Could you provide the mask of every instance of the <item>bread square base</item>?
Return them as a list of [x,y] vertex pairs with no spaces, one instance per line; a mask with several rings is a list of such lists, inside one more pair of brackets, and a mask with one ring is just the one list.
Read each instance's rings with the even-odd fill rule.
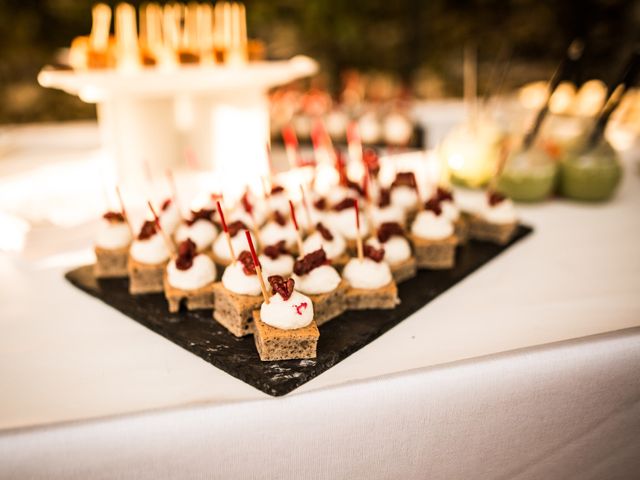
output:
[[398,296],[396,283],[392,281],[388,285],[375,289],[362,289],[351,287],[347,290],[345,297],[346,299],[347,309],[352,310],[383,309],[394,309],[400,302]]
[[268,361],[301,359],[307,359],[316,358],[317,354],[317,344],[319,337],[319,331],[315,321],[305,327],[291,330],[287,330],[275,328],[262,322],[260,318],[260,313],[257,309],[253,314],[255,329],[254,339],[261,361]]
[[414,248],[414,252],[418,268],[432,269],[436,270],[441,269],[451,269],[455,264],[455,253],[457,242],[455,234],[441,240],[431,240],[418,237],[412,234],[410,238]]
[[213,318],[230,332],[237,337],[253,334],[254,330],[253,318],[252,314],[254,310],[259,309],[263,299],[262,295],[257,296],[243,295],[236,294],[225,288],[221,282],[213,283],[214,307]]
[[167,262],[156,264],[146,264],[138,262],[129,256],[128,262],[129,284],[129,292],[134,295],[138,294],[161,293],[164,291],[163,278]]
[[214,306],[213,283],[211,283],[195,290],[184,290],[173,287],[169,283],[165,272],[163,279],[165,297],[167,300],[170,313],[178,312],[183,302],[187,310],[193,310],[212,309]]
[[314,309],[314,319],[317,325],[320,326],[335,318],[345,312],[347,310],[345,297],[348,287],[347,282],[343,280],[334,291],[323,294],[307,295],[312,301]]
[[454,233],[458,240],[458,244],[467,244],[469,237],[469,230],[468,221],[462,213],[454,223]]
[[507,244],[513,237],[517,229],[517,222],[505,224],[497,224],[491,223],[476,215],[471,215],[468,217],[469,233],[470,238],[482,241],[486,241],[502,245]]
[[94,276],[97,278],[119,278],[128,276],[127,266],[129,246],[124,247],[117,249],[106,249],[96,246],[95,245],[94,250],[96,258],[96,262],[94,265]]
[[394,280],[397,284],[401,283],[414,277],[417,273],[417,263],[415,257],[411,257],[406,260],[389,266],[392,273]]

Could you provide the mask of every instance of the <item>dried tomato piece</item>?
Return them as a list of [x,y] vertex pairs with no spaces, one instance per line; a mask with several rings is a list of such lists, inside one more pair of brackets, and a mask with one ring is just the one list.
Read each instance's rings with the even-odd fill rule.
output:
[[325,252],[323,248],[321,248],[313,252],[312,252],[297,260],[294,265],[294,274],[301,276],[306,274],[318,267],[329,263]]
[[238,220],[231,223],[227,225],[228,231],[230,236],[233,237],[239,232],[247,229],[247,228],[243,222],[239,220]]
[[454,200],[453,193],[449,190],[442,187],[438,187],[435,196],[440,202],[447,201],[453,202]]
[[193,264],[193,260],[197,254],[197,248],[195,243],[188,237],[185,241],[181,242],[178,248],[178,256],[176,259],[176,267],[180,270],[188,270]]
[[440,202],[436,197],[431,197],[425,204],[425,209],[429,211],[431,211],[437,216],[441,215],[442,211],[441,207]]
[[388,207],[391,203],[390,189],[381,189],[380,192],[380,198],[379,196],[378,206],[381,208]]
[[268,281],[270,285],[273,292],[280,294],[284,301],[288,300],[291,296],[294,290],[295,282],[292,278],[286,280],[281,276],[278,275],[268,276]]
[[125,222],[125,218],[121,212],[117,212],[109,211],[103,215],[103,218],[110,222],[117,223],[121,223]]
[[190,226],[197,222],[199,220],[206,220],[213,223],[214,209],[199,209],[201,210],[191,212],[191,218],[185,222]]
[[363,161],[368,169],[371,176],[376,177],[380,169],[379,157],[377,153],[374,149],[370,148],[365,148],[363,154]]
[[279,185],[274,185],[271,190],[270,194],[272,195],[284,192],[285,188]]
[[264,248],[263,253],[265,255],[273,260],[277,259],[281,255],[290,254],[287,250],[285,245],[286,245],[284,240],[283,240],[276,243],[277,244],[270,245]]
[[285,226],[287,222],[287,221],[286,217],[280,212],[281,211],[275,210],[273,214],[274,221],[279,225],[281,226]]
[[393,235],[400,236],[404,236],[405,234],[404,230],[400,224],[396,222],[383,222],[380,226],[377,232],[377,237],[379,242],[384,243],[388,241]]
[[170,198],[166,198],[168,199],[165,199],[161,206],[161,211],[166,211],[172,204],[172,199]]
[[489,205],[493,207],[494,206],[499,204],[506,200],[507,197],[499,192],[495,191],[488,191],[487,194],[488,201]]
[[138,240],[145,240],[150,238],[157,233],[157,228],[156,224],[154,220],[146,220],[143,225],[138,236]]
[[256,270],[251,253],[245,249],[239,254],[237,259],[243,266],[243,272],[247,275],[256,275]]
[[324,226],[320,221],[316,226],[317,231],[320,233],[324,240],[331,241],[335,238],[334,237],[329,229]]
[[333,210],[336,211],[340,211],[351,208],[355,208],[356,200],[353,198],[348,197],[333,206]]
[[249,198],[249,194],[246,190],[241,199],[241,203],[243,208],[248,214],[252,215],[253,211],[253,206],[250,201]]
[[327,207],[327,203],[326,199],[322,197],[313,202],[314,209],[315,208],[322,211],[326,209]]
[[377,249],[369,244],[363,246],[363,252],[364,256],[369,258],[377,263],[379,263],[383,260],[385,252],[384,248]]
[[403,186],[409,187],[417,190],[417,184],[415,176],[413,172],[398,172],[391,186],[392,189],[396,187]]

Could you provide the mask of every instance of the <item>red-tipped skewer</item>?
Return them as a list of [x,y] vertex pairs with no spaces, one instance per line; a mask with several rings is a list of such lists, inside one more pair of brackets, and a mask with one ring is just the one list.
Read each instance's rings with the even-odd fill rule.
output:
[[360,231],[359,203],[357,198],[355,201],[354,209],[355,211],[356,231],[356,235],[357,249],[358,260],[362,262],[364,257],[363,250],[363,246],[362,237]]
[[167,234],[162,228],[159,216],[157,214],[151,202],[148,199],[147,203],[154,218],[155,224],[163,239],[172,259],[176,258],[175,257],[175,247],[173,242]]
[[222,206],[221,207],[220,201],[216,201],[216,204],[225,236],[227,241],[228,247],[232,261],[232,265],[236,263],[236,257],[229,232]]
[[298,224],[296,217],[295,210],[293,203],[290,199],[289,201],[290,210],[291,218],[292,222],[295,228],[296,234],[297,244],[300,256],[304,255],[303,254],[303,246],[301,233]]
[[167,179],[170,187],[172,197],[174,201],[179,212],[182,212],[181,206],[178,195],[177,191],[177,187],[173,173],[171,169],[167,167],[166,172]]
[[116,192],[118,199],[121,211],[121,213],[128,227],[130,234],[133,239],[134,236],[134,232],[124,205],[123,199],[121,193],[119,186],[116,186]]
[[264,300],[266,304],[269,304],[269,297],[262,273],[261,265],[255,250],[251,236],[250,230],[245,230],[246,237],[254,264],[259,281]]
[[303,185],[301,184],[300,186],[301,196],[303,207],[304,209],[307,222],[307,229],[311,231],[313,227],[309,205],[307,201],[305,191]]
[[298,152],[298,142],[296,134],[294,128],[290,125],[285,125],[282,129],[282,135],[285,146],[288,161],[290,169],[292,169],[300,164]]
[[354,161],[359,163],[363,163],[363,149],[362,144],[359,133],[358,128],[357,122],[350,122],[347,128],[347,137],[348,149],[349,157]]

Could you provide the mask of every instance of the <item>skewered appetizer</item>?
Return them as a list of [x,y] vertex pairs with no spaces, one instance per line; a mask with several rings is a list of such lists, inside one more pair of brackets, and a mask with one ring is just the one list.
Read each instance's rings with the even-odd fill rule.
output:
[[417,262],[413,256],[410,244],[406,237],[406,233],[400,224],[393,222],[385,222],[378,228],[376,236],[371,237],[366,243],[375,249],[384,249],[384,261],[389,264],[394,279],[396,283],[400,283],[414,277],[417,272]]
[[347,252],[347,245],[346,241],[342,235],[329,229],[322,223],[317,223],[314,232],[309,235],[303,242],[303,248],[305,255],[322,248],[324,251],[328,260],[334,265],[338,267],[344,267],[350,258]]
[[213,221],[215,210],[209,209],[202,209],[200,210],[191,212],[191,217],[185,220],[178,226],[174,236],[177,243],[180,243],[188,239],[195,243],[198,252],[205,252],[210,251],[212,245],[218,234],[218,230]]
[[199,253],[195,242],[188,238],[179,245],[177,257],[169,261],[163,280],[165,296],[168,302],[170,312],[178,312],[183,302],[187,310],[209,309],[214,307],[213,285],[217,274],[215,265],[209,256],[203,253]]
[[264,247],[261,254],[259,256],[259,260],[263,268],[266,275],[277,275],[285,277],[289,277],[293,273],[294,263],[295,262],[294,258],[287,249],[284,241],[280,241],[275,244]]
[[163,278],[165,267],[171,254],[161,233],[156,221],[149,220],[144,222],[140,232],[131,245],[128,258],[129,290],[131,294],[161,293],[164,289]]
[[412,225],[410,238],[413,245],[418,268],[437,269],[448,269],[454,267],[456,246],[458,242],[453,224],[443,213],[440,203],[437,199],[431,199],[425,203],[424,209],[418,213]]
[[343,271],[343,275],[349,286],[346,295],[347,308],[351,310],[382,309],[394,309],[399,302],[397,287],[388,264],[383,261],[385,253],[383,249],[376,249],[369,245],[364,245],[362,258],[353,258],[348,262]]
[[125,217],[122,213],[109,211],[103,215],[98,233],[95,240],[94,249],[96,260],[94,267],[94,275],[98,278],[108,278],[127,277],[127,267],[128,254],[132,238],[130,228]]
[[502,245],[508,243],[513,237],[517,230],[518,220],[516,211],[513,202],[500,193],[493,191],[489,191],[483,196],[481,205],[473,212],[469,216],[469,236],[474,239],[491,242]]

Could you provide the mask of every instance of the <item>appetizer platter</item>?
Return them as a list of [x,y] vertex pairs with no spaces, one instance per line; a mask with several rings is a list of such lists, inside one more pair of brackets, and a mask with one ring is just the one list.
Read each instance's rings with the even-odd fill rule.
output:
[[397,170],[389,183],[379,177],[379,159],[368,156],[365,162],[360,144],[351,147],[352,160],[364,166],[358,182],[350,178],[339,153],[329,148],[323,153],[333,158],[337,181],[328,187],[318,185],[317,164],[309,181],[298,184],[297,194],[279,184],[277,174],[264,179],[261,194],[247,187],[241,197],[231,202],[219,193],[209,194],[207,203],[183,216],[175,189],[172,196],[157,202],[147,201],[148,215],[139,228],[133,227],[118,188],[119,209],[105,212],[95,242],[96,264],[69,271],[66,277],[72,284],[217,367],[272,396],[285,395],[363,347],[531,232],[530,228],[520,224],[513,202],[490,187],[471,210],[462,212],[447,181],[427,181],[411,170]]

